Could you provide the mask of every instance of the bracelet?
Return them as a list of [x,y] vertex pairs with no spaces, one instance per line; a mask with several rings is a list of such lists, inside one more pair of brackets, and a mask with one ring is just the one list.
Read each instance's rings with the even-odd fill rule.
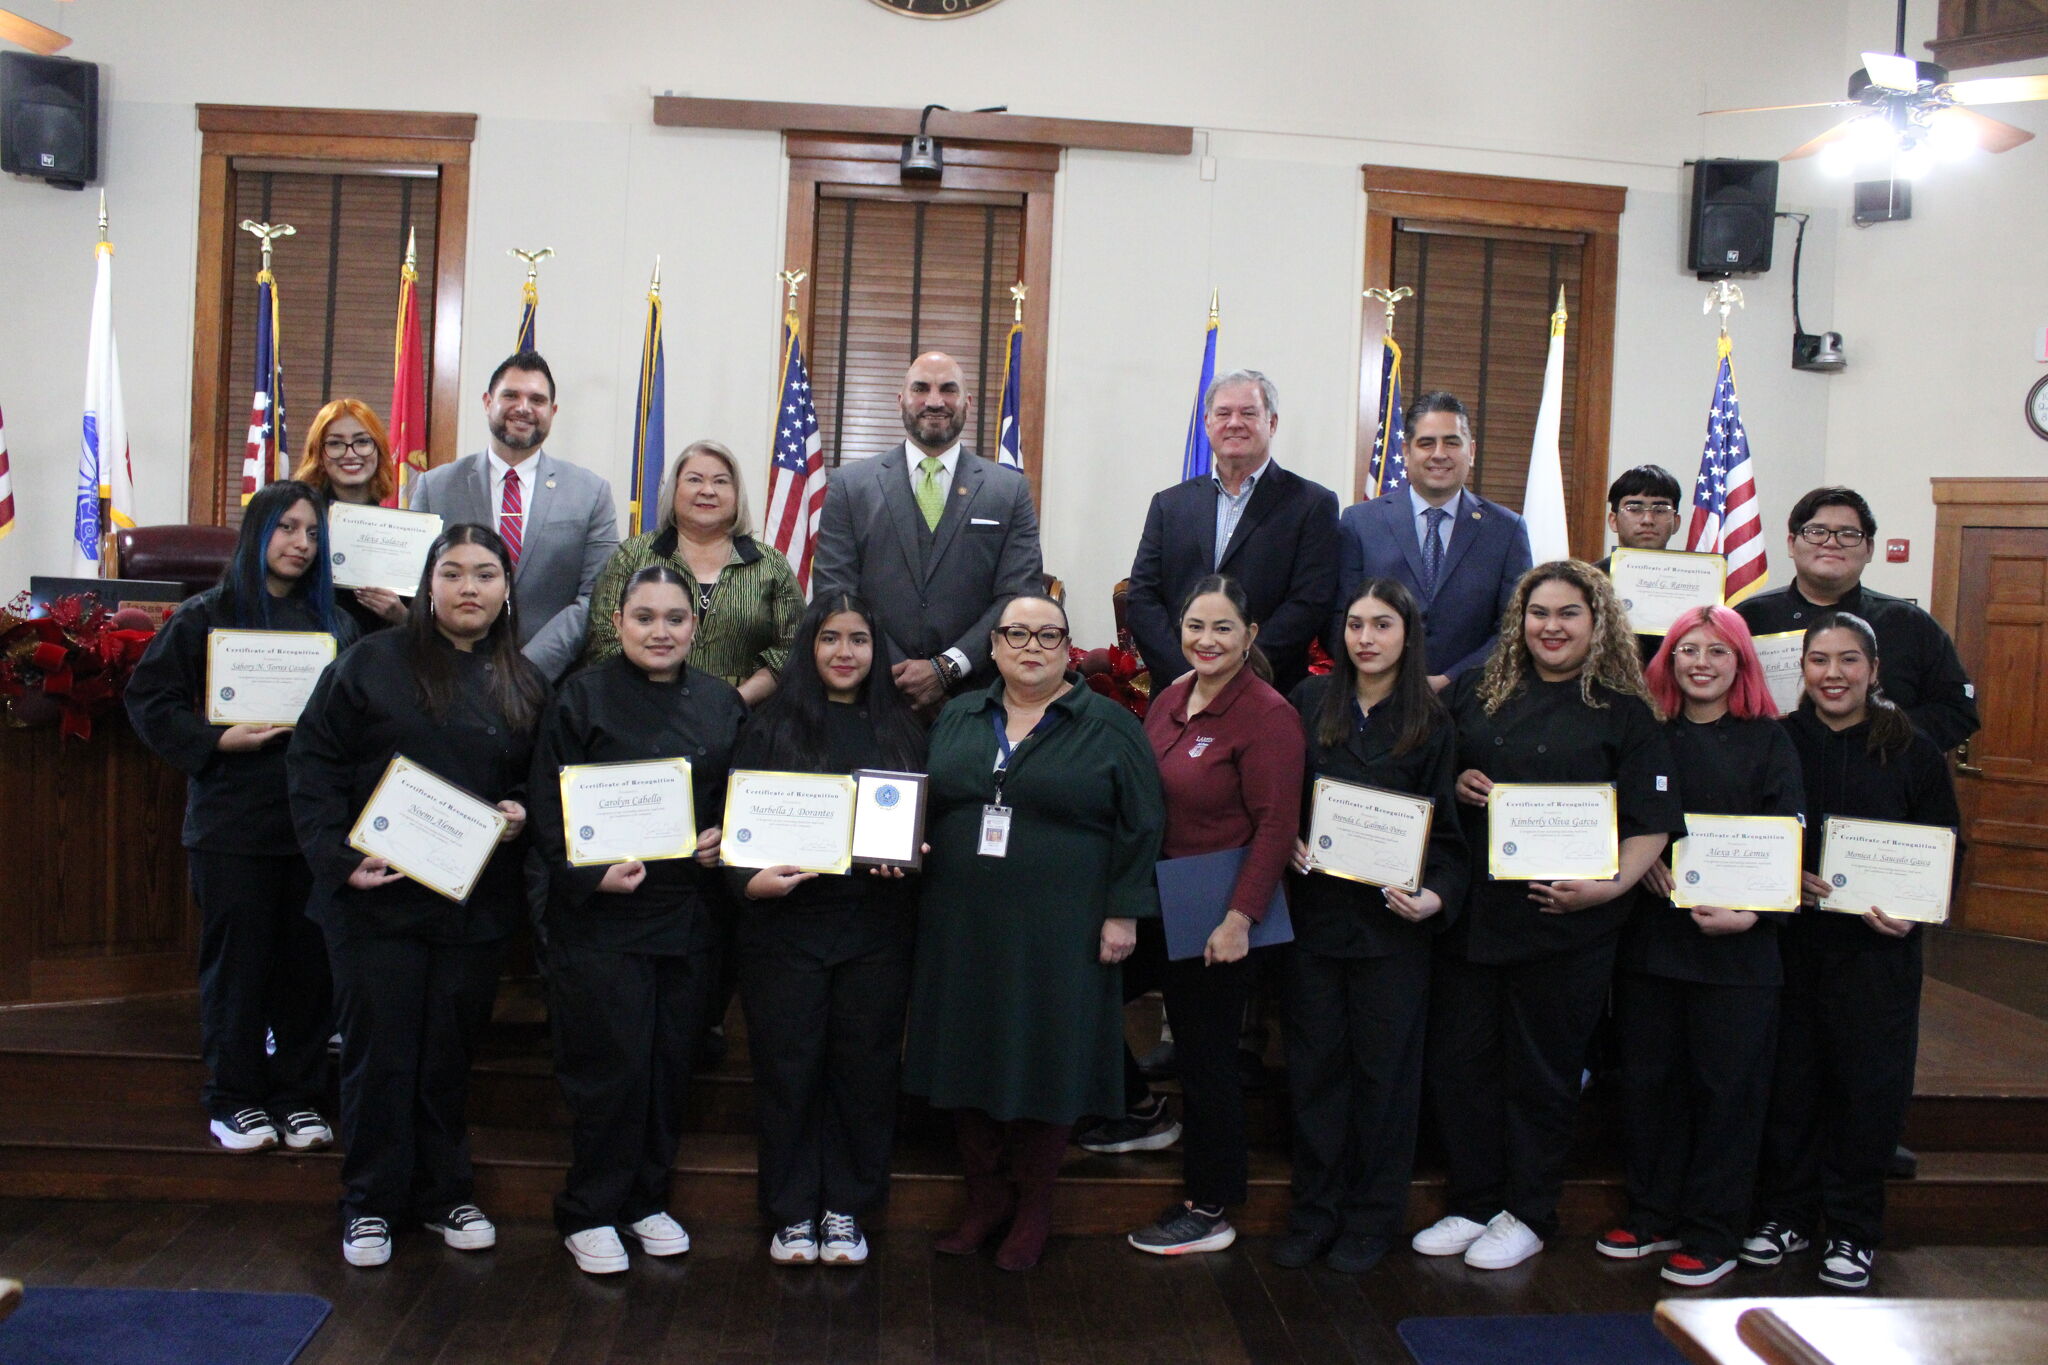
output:
[[1236,915],[1243,919],[1248,927],[1255,926],[1257,922],[1250,916],[1241,910],[1232,907],[1227,913]]
[[943,687],[949,689],[959,680],[959,673],[954,661],[943,655],[929,657],[928,662]]

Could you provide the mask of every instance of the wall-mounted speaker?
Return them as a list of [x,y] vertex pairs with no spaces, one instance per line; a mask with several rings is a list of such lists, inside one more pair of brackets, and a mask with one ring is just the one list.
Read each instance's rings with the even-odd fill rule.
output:
[[95,63],[17,52],[0,53],[0,171],[43,179],[56,187],[78,190],[99,177],[99,67]]
[[1692,162],[1689,226],[1684,268],[1704,278],[1769,271],[1771,264],[1778,168],[1776,161],[1720,159]]

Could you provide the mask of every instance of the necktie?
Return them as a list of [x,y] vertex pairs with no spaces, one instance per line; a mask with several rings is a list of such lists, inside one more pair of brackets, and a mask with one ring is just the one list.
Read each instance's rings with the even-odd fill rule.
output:
[[1441,529],[1449,514],[1443,508],[1432,507],[1425,510],[1425,579],[1424,585],[1425,596],[1434,597],[1442,569],[1444,552]]
[[509,567],[516,570],[523,543],[523,501],[519,474],[516,469],[509,469],[504,480],[498,530],[506,548]]
[[919,461],[920,476],[915,493],[915,499],[928,529],[934,531],[944,509],[943,463],[940,459],[928,456]]

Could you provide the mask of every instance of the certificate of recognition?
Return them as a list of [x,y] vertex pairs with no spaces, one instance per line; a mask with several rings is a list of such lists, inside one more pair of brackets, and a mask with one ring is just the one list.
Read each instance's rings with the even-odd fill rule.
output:
[[1820,909],[1860,915],[1874,906],[1893,919],[1939,924],[1948,918],[1953,876],[1955,833],[1947,827],[1829,817],[1824,822],[1820,874],[1831,888]]
[[851,866],[856,785],[852,776],[734,769],[729,777],[722,829],[721,858],[729,866],[751,868],[786,866],[827,874],[845,874]]
[[1749,911],[1797,912],[1801,899],[1803,828],[1793,817],[1748,817],[1687,813],[1685,817],[1687,832],[1673,847],[1673,905],[1684,908],[1706,905]]
[[1419,891],[1435,805],[1431,800],[1332,778],[1318,777],[1313,786],[1308,844],[1310,870],[1411,893]]
[[1753,641],[1763,668],[1770,694],[1781,717],[1796,710],[1803,691],[1803,630],[1753,636]]
[[1488,871],[1493,880],[1607,880],[1619,872],[1616,790],[1612,783],[1575,783],[1571,784],[1495,784],[1488,798]]
[[336,654],[336,638],[323,632],[215,629],[208,632],[206,691],[206,718],[210,724],[228,726],[237,724],[296,725],[317,680]]
[[851,848],[852,861],[859,865],[916,868],[921,866],[926,806],[927,779],[923,774],[864,769],[853,772],[856,793]]
[[1644,550],[1617,548],[1610,559],[1610,579],[1636,634],[1664,635],[1679,616],[1689,608],[1724,603],[1726,560],[1718,554]]
[[348,845],[367,855],[384,859],[395,870],[459,904],[466,901],[496,848],[509,821],[492,805],[399,754],[394,757],[349,834]]
[[697,838],[690,762],[678,756],[670,759],[563,766],[559,775],[567,862],[576,867],[637,861],[647,862],[690,857],[695,851]]
[[429,549],[444,528],[441,515],[335,501],[328,509],[328,531],[334,584],[338,588],[384,588],[408,597],[416,593]]

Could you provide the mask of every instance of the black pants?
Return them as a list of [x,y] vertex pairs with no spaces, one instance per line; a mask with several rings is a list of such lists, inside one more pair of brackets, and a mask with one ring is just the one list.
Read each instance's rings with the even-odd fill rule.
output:
[[1431,1104],[1447,1155],[1449,1211],[1481,1223],[1508,1211],[1546,1240],[1555,1237],[1564,1166],[1571,1144],[1587,1046],[1609,994],[1617,946],[1612,937],[1570,953],[1530,962],[1496,965],[1472,963],[1449,951],[1436,953],[1430,999],[1426,1066]]
[[1241,1074],[1237,1058],[1238,1042],[1253,975],[1251,956],[1229,964],[1206,966],[1200,956],[1180,961],[1167,961],[1163,924],[1155,918],[1138,921],[1138,941],[1130,962],[1139,959],[1139,980],[1157,979],[1174,1032],[1178,1075],[1182,1092],[1182,1148],[1186,1197],[1195,1204],[1213,1207],[1241,1203],[1248,1194],[1247,1138]]
[[867,908],[784,911],[768,908],[743,923],[738,932],[738,974],[754,1074],[759,1137],[759,1205],[768,1222],[781,1227],[830,1211],[867,1216],[886,1199],[898,1101],[900,1053],[910,976],[910,921],[902,914]]
[[[248,856],[189,849],[189,880],[202,916],[199,956],[202,1055],[209,1074],[202,1099],[210,1118],[227,1118],[248,1107],[263,1109],[276,1116],[320,1107],[333,1012],[330,972],[320,930],[305,914],[311,882],[306,863],[298,856]],[[275,1037],[275,1053],[266,1055],[266,1031]]]
[[1342,1233],[1393,1241],[1404,1232],[1421,1102],[1424,1030],[1430,986],[1431,955],[1427,948],[1374,958],[1326,957],[1296,946],[1283,950],[1286,1056],[1293,1111],[1293,1177],[1289,1230],[1327,1237]]
[[607,951],[567,942],[556,932],[548,945],[548,985],[558,1081],[572,1113],[572,1163],[564,1190],[555,1201],[555,1224],[564,1235],[600,1226],[624,1226],[666,1209],[672,1167],[682,1132],[694,1052],[715,968],[714,955],[702,952],[673,955]]
[[1616,1005],[1625,1105],[1625,1144],[1631,1227],[1654,1237],[1676,1236],[1688,1248],[1732,1258],[1747,1225],[1775,1055],[1779,987],[1703,984],[1625,970],[1616,981]]
[[1786,966],[1776,1064],[1760,1165],[1760,1200],[1763,1214],[1812,1237],[1825,1220],[1827,1235],[1873,1247],[1881,1243],[1886,1172],[1903,1132],[1914,1083],[1922,976],[1921,930],[1909,942],[1872,951],[1831,951],[1791,932],[1780,936]]
[[474,1197],[465,1110],[471,1065],[490,1014],[497,986],[500,943],[447,945],[402,937],[329,939],[342,1046],[340,1138],[344,1146],[342,1217],[377,1216],[391,1221],[436,1217]]

